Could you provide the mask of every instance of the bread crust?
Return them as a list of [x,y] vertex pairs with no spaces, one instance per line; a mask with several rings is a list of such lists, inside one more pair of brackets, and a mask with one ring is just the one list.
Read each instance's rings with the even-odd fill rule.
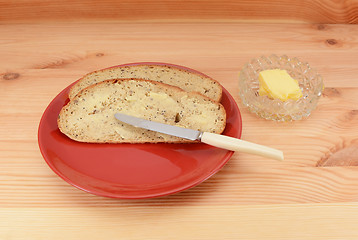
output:
[[[87,74],[78,80],[71,88],[69,92],[69,98],[72,100],[75,96],[77,94],[83,89],[82,86],[86,85],[87,78],[99,74],[104,74],[111,70],[118,70],[136,68],[140,67],[145,68],[162,68],[173,69],[175,73],[175,71],[183,72],[192,75],[194,75],[200,78],[205,79],[211,82],[212,84],[217,86],[216,90],[217,97],[212,99],[217,102],[220,102],[222,97],[222,88],[219,82],[212,78],[206,75],[200,73],[195,70],[185,68],[180,66],[165,64],[156,64],[144,64],[124,65],[116,66],[99,70],[94,71]],[[155,79],[144,78],[142,75],[141,77],[135,77],[138,78],[155,81],[157,80]],[[199,91],[195,91],[207,96],[209,95],[203,93]],[[121,79],[120,77],[110,78],[113,79]],[[93,85],[93,83],[92,83],[88,85]],[[172,85],[174,84],[166,83]],[[187,90],[182,87],[182,89]],[[125,79],[128,77],[124,78]]]
[[[220,128],[214,131],[219,134],[223,132],[225,128],[226,124],[226,113],[223,105],[217,102],[202,94],[196,92],[192,92],[188,93],[178,87],[166,84],[151,80],[147,80],[134,78],[129,78],[127,79],[116,79],[106,80],[87,87],[79,93],[69,102],[61,109],[57,122],[60,131],[66,135],[70,138],[76,141],[92,143],[194,143],[195,141],[186,140],[180,138],[170,139],[170,141],[164,141],[158,138],[150,139],[145,139],[133,141],[121,140],[121,141],[109,139],[92,139],[80,138],[74,134],[70,134],[68,130],[65,126],[66,112],[68,112],[68,109],[72,109],[73,105],[81,99],[83,95],[95,91],[98,86],[102,87],[106,84],[111,84],[124,83],[128,81],[134,81],[140,83],[147,83],[150,85],[156,86],[162,89],[165,93],[172,92],[181,95],[195,98],[200,99],[203,101],[207,101],[214,105],[218,107],[219,114],[224,121]],[[142,130],[148,132],[150,130]],[[112,112],[113,115],[116,112]]]

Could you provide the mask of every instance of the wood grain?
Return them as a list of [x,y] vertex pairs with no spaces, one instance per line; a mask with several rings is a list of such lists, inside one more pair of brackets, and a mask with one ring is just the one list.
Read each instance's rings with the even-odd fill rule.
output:
[[248,205],[240,206],[227,206],[223,205],[211,206],[173,206],[169,208],[159,206],[143,207],[127,207],[123,208],[115,207],[81,207],[62,209],[64,208],[0,208],[3,218],[8,220],[0,222],[0,239],[95,239],[99,237],[105,239],[224,239],[232,240],[241,239],[249,240],[260,239],[275,240],[279,239],[298,240],[306,239],[319,240],[327,240],[336,239],[355,240],[358,236],[356,226],[358,207],[357,203],[347,203],[345,204],[275,205],[253,206]]
[[[357,239],[358,231],[355,224],[358,219],[358,173],[357,160],[358,138],[358,107],[357,91],[358,25],[307,24],[295,23],[280,24],[244,23],[87,23],[56,23],[13,24],[0,25],[0,154],[0,216],[7,221],[0,221],[0,239],[49,239],[86,239],[91,238],[144,239]],[[243,139],[284,150],[286,161],[280,162],[237,152],[221,171],[203,183],[192,189],[166,197],[142,200],[119,200],[90,195],[69,185],[52,172],[43,159],[37,146],[37,130],[42,113],[53,98],[63,89],[87,72],[119,64],[140,61],[159,61],[182,65],[199,70],[216,79],[231,93],[239,105],[243,121]],[[241,105],[238,95],[237,77],[242,66],[253,57],[272,54],[295,56],[307,62],[322,75],[326,87],[317,108],[307,120],[290,123],[277,123],[258,118]]]
[[0,20],[9,22],[50,21],[106,20],[137,21],[213,21],[277,21],[284,22],[291,21],[295,21],[315,23],[358,23],[358,0],[344,1],[322,0],[306,0],[302,1],[284,0],[273,0],[269,1],[261,0],[252,1],[216,0],[207,0],[203,1],[199,0],[154,0],[150,1],[144,0],[123,0],[119,1],[109,0],[104,1],[72,0],[12,0],[12,1],[0,0]]

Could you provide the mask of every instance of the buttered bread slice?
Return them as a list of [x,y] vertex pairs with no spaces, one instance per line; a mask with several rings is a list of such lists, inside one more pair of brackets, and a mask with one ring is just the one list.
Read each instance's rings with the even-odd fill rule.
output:
[[167,65],[152,64],[148,65],[144,64],[142,65],[119,66],[92,72],[86,75],[77,82],[71,89],[69,93],[69,98],[72,99],[83,89],[89,86],[99,82],[111,79],[134,78],[157,81],[163,83],[176,86],[188,92],[198,92],[218,102],[221,100],[222,94],[222,88],[220,84],[213,79],[194,72],[188,71],[175,66]]
[[188,142],[180,138],[135,127],[121,122],[114,118],[114,114],[118,112],[158,122],[219,134],[223,132],[226,124],[226,115],[224,107],[219,103],[214,101],[209,98],[198,93],[189,93],[176,87],[154,81],[135,79],[120,79],[116,80],[109,80],[98,83],[83,90],[72,99],[67,105],[62,108],[58,118],[58,126],[60,131],[72,139],[80,142],[111,143],[155,143],[164,142],[173,143]]

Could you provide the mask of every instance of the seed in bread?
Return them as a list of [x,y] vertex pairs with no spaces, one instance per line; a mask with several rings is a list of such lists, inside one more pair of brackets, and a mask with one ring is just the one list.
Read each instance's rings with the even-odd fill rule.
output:
[[59,115],[58,124],[60,131],[72,139],[80,142],[113,143],[156,143],[163,142],[174,143],[189,142],[180,138],[135,127],[121,122],[114,118],[114,114],[118,112],[158,122],[219,134],[224,130],[226,122],[226,115],[224,107],[220,104],[198,93],[188,93],[176,87],[154,81],[135,79],[120,79],[116,80],[109,80],[98,83],[83,90],[72,99],[67,105],[63,107]]
[[221,100],[222,94],[222,87],[218,82],[209,77],[207,77],[197,73],[188,71],[177,67],[166,65],[151,64],[149,65],[135,65],[114,67],[92,72],[86,75],[77,82],[71,89],[69,93],[69,98],[72,99],[83,89],[89,86],[102,81],[111,79],[134,78],[156,81],[171,85],[176,86],[188,92],[198,92],[218,102]]

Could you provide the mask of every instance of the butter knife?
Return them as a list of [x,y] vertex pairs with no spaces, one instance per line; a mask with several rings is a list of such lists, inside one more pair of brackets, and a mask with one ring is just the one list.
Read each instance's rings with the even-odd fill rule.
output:
[[116,113],[115,118],[122,122],[129,124],[133,126],[174,136],[186,139],[195,141],[199,141],[216,147],[234,151],[242,152],[261,156],[278,160],[283,160],[284,158],[282,151],[265,146],[245,141],[240,139],[218,134],[207,132],[203,132],[196,130],[184,128],[180,127],[147,120],[131,116],[121,113]]

